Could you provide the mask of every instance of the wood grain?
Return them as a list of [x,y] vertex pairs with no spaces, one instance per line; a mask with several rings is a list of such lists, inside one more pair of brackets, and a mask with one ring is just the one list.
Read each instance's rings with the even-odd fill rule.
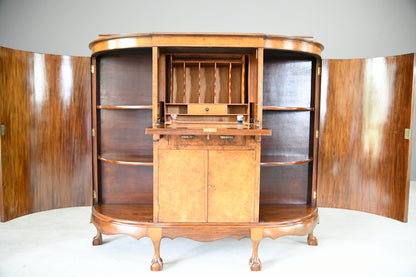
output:
[[152,105],[152,60],[151,49],[146,48],[137,50],[133,53],[114,55],[104,55],[97,57],[97,74],[99,83],[97,92],[99,96],[97,99],[97,105],[148,105]]
[[111,153],[120,153],[125,155],[129,154],[151,156],[152,154],[152,137],[145,135],[145,128],[152,125],[152,110],[100,110],[96,112],[99,120],[97,133],[98,137],[98,154]]
[[158,184],[159,198],[158,206],[159,222],[207,222],[207,155],[207,151],[203,150],[159,150],[159,184]]
[[151,204],[153,199],[153,167],[149,166],[133,165],[117,164],[99,161],[98,166],[99,173],[98,176],[98,192],[99,203],[108,204],[121,204],[125,203],[130,204]]
[[311,198],[310,199],[312,163],[304,163],[300,164],[287,166],[262,166],[260,176],[260,204],[310,204]]
[[40,54],[4,48],[0,48],[0,75],[2,79],[0,90],[2,102],[1,121],[6,127],[7,133],[2,139],[3,210],[1,219],[4,221],[33,212],[57,208],[91,204],[91,146],[89,58]]
[[94,55],[107,50],[157,46],[161,47],[166,46],[173,46],[214,47],[245,47],[275,49],[284,49],[292,51],[305,52],[319,56],[323,48],[322,44],[314,41],[309,37],[291,36],[283,36],[259,34],[228,33],[147,33],[143,34],[138,34],[116,35],[102,36],[98,39],[90,43],[89,47]]
[[256,166],[255,155],[255,151],[209,151],[208,184],[208,222],[254,222],[258,221],[258,214],[255,213],[255,206],[258,205],[258,195],[255,195],[255,170]]
[[33,62],[33,54],[26,52],[1,47],[0,50],[0,77],[1,75],[0,90],[1,107],[0,114],[0,124],[5,125],[6,134],[1,139],[2,181],[2,201],[0,209],[1,213],[1,220],[6,221],[32,212],[31,205],[31,198],[30,179],[29,175],[30,169],[30,113],[26,112],[30,110],[30,94],[33,89],[32,85],[26,81],[26,77],[32,72],[31,66]]
[[414,74],[414,54],[393,57],[349,60],[327,60],[323,63],[321,114],[318,184],[318,205],[324,207],[346,208],[369,212],[407,222],[411,144],[411,140],[404,139],[405,128],[412,128],[412,107],[414,99],[414,89],[412,92],[412,82]]

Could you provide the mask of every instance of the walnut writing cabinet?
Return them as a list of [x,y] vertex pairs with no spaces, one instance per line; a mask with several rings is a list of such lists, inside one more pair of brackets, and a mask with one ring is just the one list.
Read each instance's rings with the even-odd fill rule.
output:
[[6,221],[26,214],[50,209],[93,204],[91,221],[98,228],[93,244],[102,244],[102,234],[128,234],[138,239],[147,235],[154,243],[155,255],[150,269],[161,270],[163,265],[159,250],[162,237],[175,238],[181,236],[201,241],[210,241],[226,237],[250,237],[254,244],[250,267],[254,271],[262,268],[257,251],[260,240],[265,237],[276,238],[285,235],[308,235],[308,244],[317,245],[313,232],[318,219],[317,207],[344,208],[369,212],[406,222],[408,209],[414,93],[416,85],[415,54],[387,57],[344,60],[320,60],[322,45],[304,37],[288,37],[259,34],[213,34],[155,33],[102,36],[91,43],[92,57],[74,57],[34,53],[0,47],[0,221]]
[[252,237],[253,251],[250,261],[250,270],[261,270],[261,263],[257,253],[260,240],[265,237],[277,238],[283,235],[308,235],[307,244],[316,245],[317,241],[312,233],[318,219],[316,204],[316,192],[320,78],[321,63],[320,54],[322,45],[305,38],[269,36],[257,34],[246,35],[198,34],[150,34],[142,35],[102,37],[90,44],[93,52],[93,127],[96,133],[94,143],[94,190],[97,194],[94,203],[92,221],[98,229],[93,245],[101,244],[101,234],[128,234],[138,238],[148,235],[154,243],[155,253],[151,266],[151,270],[162,270],[163,264],[159,251],[161,238],[182,236],[201,241],[209,241],[227,237]]

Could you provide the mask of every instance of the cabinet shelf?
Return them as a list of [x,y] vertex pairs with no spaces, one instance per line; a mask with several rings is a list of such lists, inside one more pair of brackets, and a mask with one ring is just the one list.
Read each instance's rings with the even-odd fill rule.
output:
[[289,107],[271,106],[263,106],[263,110],[266,111],[313,111],[316,110],[312,107]]
[[103,109],[128,110],[140,110],[138,109],[150,110],[152,109],[152,105],[99,105],[98,104],[97,109]]
[[296,156],[290,156],[276,155],[274,156],[261,156],[261,160],[260,165],[263,166],[278,166],[295,165],[307,163],[311,162],[313,159],[312,157]]
[[152,156],[144,155],[127,155],[112,153],[106,153],[101,155],[100,156],[99,154],[98,159],[105,162],[116,164],[126,165],[143,166],[153,166],[153,158]]
[[[230,226],[234,227],[238,226],[243,227],[247,226],[282,225],[293,225],[294,223],[308,220],[316,214],[317,209],[305,204],[271,204],[269,205],[260,205],[259,214],[259,222],[249,223],[205,223],[206,226]],[[200,226],[200,223],[153,223],[153,204],[102,204],[94,206],[93,211],[93,217],[101,217],[112,222],[128,223],[132,225],[136,224],[139,225],[146,224],[150,225],[149,227],[156,225],[184,225],[189,226],[193,225]]]

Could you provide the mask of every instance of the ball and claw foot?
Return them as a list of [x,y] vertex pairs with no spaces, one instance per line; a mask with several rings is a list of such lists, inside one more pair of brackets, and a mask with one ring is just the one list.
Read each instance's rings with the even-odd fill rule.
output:
[[260,259],[257,257],[252,257],[251,259],[250,257],[249,263],[251,271],[261,271],[262,267],[262,265]]
[[102,244],[102,237],[101,233],[97,232],[97,234],[93,239],[93,243],[92,241],[93,246],[97,246]]
[[307,243],[308,241],[308,245],[315,246],[319,245],[318,244],[317,238],[314,236],[313,235],[311,232],[308,236]]
[[163,262],[162,258],[153,258],[151,265],[151,271],[161,271],[163,268]]

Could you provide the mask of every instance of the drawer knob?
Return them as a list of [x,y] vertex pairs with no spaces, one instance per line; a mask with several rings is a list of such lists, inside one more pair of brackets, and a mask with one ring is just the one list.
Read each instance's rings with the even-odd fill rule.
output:
[[206,106],[205,111],[209,111],[209,108],[207,107]]

